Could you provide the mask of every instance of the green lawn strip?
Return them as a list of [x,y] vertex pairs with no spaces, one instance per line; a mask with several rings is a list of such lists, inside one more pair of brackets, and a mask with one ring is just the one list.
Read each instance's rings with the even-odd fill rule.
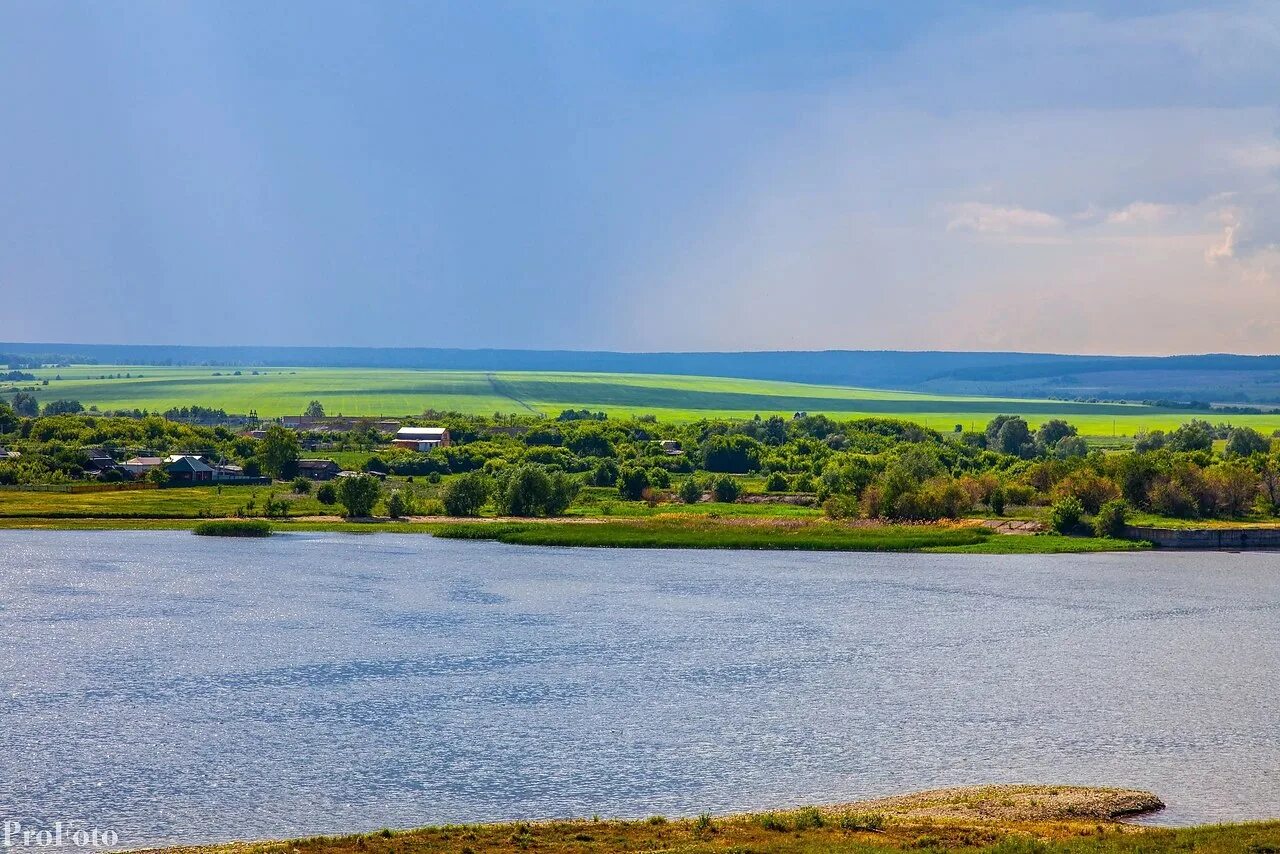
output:
[[898,526],[852,527],[823,523],[796,525],[743,524],[733,525],[665,520],[590,523],[516,523],[445,525],[436,534],[445,538],[495,540],[509,544],[594,547],[884,551],[913,551],[931,547],[976,545],[994,535],[984,529],[937,526]]
[[1144,541],[1135,541],[1107,538],[1078,537],[1049,534],[1031,535],[1004,535],[992,536],[981,542],[971,545],[926,547],[923,551],[935,553],[1000,554],[1056,554],[1133,551],[1151,549],[1151,544]]

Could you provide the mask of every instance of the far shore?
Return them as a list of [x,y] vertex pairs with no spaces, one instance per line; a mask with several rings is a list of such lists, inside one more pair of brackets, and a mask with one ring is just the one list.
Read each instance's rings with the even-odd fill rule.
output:
[[1000,854],[1159,854],[1194,850],[1214,854],[1255,854],[1280,850],[1280,821],[1174,828],[1126,823],[1125,819],[1158,811],[1164,805],[1154,793],[1128,789],[1038,785],[994,785],[941,789],[845,804],[795,807],[762,812],[670,818],[658,815],[630,820],[591,818],[422,827],[408,830],[386,829],[352,835],[153,849],[164,854],[422,854],[505,852],[608,852],[637,851],[805,853],[812,852],[937,852],[954,850]]
[[[1139,550],[1150,546],[1141,541],[1010,531],[977,519],[917,524],[894,524],[864,521],[831,521],[819,518],[715,517],[662,514],[642,518],[575,516],[549,518],[416,516],[399,519],[384,518],[350,519],[339,516],[291,517],[265,520],[273,532],[396,533],[428,534],[450,539],[489,540],[518,545],[647,548],[753,549],[758,550],[943,552],[997,554],[1045,554]],[[70,514],[66,516],[0,516],[0,530],[191,530],[213,518],[96,517]],[[236,522],[238,517],[217,517],[217,521]]]

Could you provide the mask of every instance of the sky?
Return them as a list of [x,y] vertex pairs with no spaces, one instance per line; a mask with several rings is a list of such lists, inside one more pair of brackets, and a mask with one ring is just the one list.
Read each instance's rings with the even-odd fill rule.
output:
[[913,2],[700,0],[625,2],[287,3],[10,0],[0,5],[0,341],[544,348],[646,351],[896,348],[1138,354],[1280,351],[1280,3]]

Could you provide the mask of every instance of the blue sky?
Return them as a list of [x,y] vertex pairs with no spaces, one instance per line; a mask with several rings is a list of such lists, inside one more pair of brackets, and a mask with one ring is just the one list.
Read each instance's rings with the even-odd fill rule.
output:
[[31,341],[496,347],[650,350],[882,348],[1141,353],[1280,350],[1280,4],[752,2],[608,3],[55,3],[18,0],[0,5],[0,338]]

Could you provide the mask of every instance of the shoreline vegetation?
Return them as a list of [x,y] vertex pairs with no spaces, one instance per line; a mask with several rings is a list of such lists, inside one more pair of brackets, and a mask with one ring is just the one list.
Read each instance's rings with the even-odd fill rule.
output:
[[[834,419],[797,410],[793,415],[669,423],[650,414],[616,420],[603,411],[565,410],[558,415],[482,416],[433,411],[401,420],[373,421],[325,415],[322,401],[310,400],[305,415],[270,421],[195,406],[157,413],[93,413],[74,400],[41,401],[27,390],[0,404],[0,528],[195,528],[208,535],[268,535],[273,531],[393,531],[548,546],[1034,553],[1117,551],[1148,547],[1280,547],[1280,447],[1253,429],[1192,419],[1167,434],[1155,430],[1126,447],[1098,446],[1065,420],[1048,420],[1035,429],[1022,415],[997,415],[980,430],[958,423],[939,431],[895,418]],[[1159,526],[1166,519],[1180,524],[1255,525],[1246,532],[1170,533]]]
[[340,836],[153,849],[160,854],[481,854],[488,852],[618,852],[622,851],[737,852],[773,852],[777,854],[928,852],[956,851],[1001,854],[1152,854],[1195,850],[1204,854],[1266,854],[1280,850],[1280,821],[1170,828],[1126,823],[1124,819],[1162,809],[1158,796],[1138,790],[1070,786],[998,785],[941,789],[839,805],[805,806],[763,812],[672,818],[657,815],[633,820],[592,818],[437,826]]
[[1122,539],[1069,536],[1046,533],[1023,535],[997,533],[977,520],[909,525],[853,523],[812,519],[738,518],[720,519],[674,515],[667,517],[620,519],[589,517],[522,519],[484,519],[453,517],[414,517],[396,520],[374,518],[357,520],[329,517],[275,520],[107,517],[0,517],[0,530],[190,530],[197,535],[263,537],[276,533],[400,533],[427,534],[449,539],[494,541],[514,545],[610,548],[706,549],[1007,554],[1049,554],[1148,550],[1149,543]]

